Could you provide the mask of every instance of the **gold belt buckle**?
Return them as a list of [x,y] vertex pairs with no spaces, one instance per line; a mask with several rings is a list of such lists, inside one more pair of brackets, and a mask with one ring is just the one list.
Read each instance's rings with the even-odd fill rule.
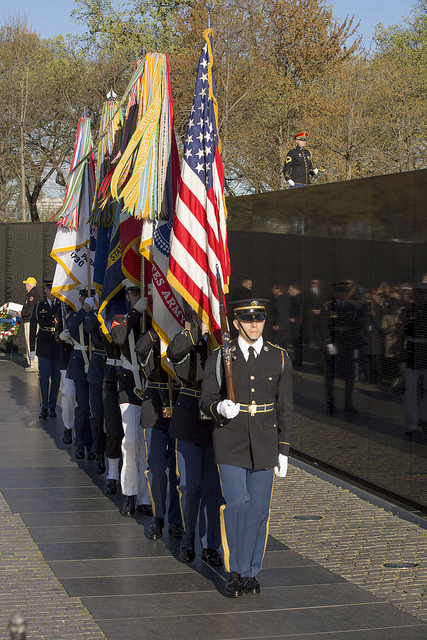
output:
[[257,405],[248,405],[248,411],[253,417],[257,412]]

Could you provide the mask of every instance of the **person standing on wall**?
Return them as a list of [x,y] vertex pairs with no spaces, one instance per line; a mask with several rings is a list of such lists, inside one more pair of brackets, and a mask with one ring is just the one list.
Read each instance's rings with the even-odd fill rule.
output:
[[312,153],[306,148],[308,133],[304,131],[295,134],[296,147],[288,151],[283,170],[284,179],[286,184],[291,187],[303,187],[311,184],[310,177],[318,175],[318,167],[313,167],[312,158]]

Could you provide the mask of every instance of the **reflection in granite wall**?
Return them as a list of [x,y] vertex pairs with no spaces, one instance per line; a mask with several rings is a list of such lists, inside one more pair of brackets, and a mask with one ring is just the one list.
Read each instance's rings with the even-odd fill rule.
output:
[[[412,172],[227,199],[232,276],[228,298],[232,297],[245,278],[252,281],[251,295],[273,299],[265,331],[267,337],[285,346],[293,357],[296,413],[293,441],[294,450],[351,474],[426,510],[427,504],[427,370],[413,374],[402,356],[411,338],[404,333],[404,314],[412,308],[415,284],[427,276],[427,170]],[[30,274],[41,280],[54,274],[54,264],[50,256],[56,226],[51,223],[0,225],[0,254],[3,260],[0,276],[0,303],[12,299],[20,303],[25,295],[22,280]]]
[[287,348],[294,362],[296,419],[293,440],[293,450],[347,472],[427,511],[427,333],[415,337],[416,344],[425,343],[425,369],[412,370],[404,355],[412,341],[407,320],[414,312],[414,285],[427,277],[427,170],[229,199],[229,240],[232,268],[229,299],[244,278],[252,280],[252,294],[256,297],[269,297],[272,301],[266,328],[267,336]]

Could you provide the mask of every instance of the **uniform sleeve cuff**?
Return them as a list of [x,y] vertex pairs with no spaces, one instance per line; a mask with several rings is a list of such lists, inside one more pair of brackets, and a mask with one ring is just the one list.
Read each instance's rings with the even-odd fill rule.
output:
[[290,444],[288,443],[283,442],[279,442],[279,453],[285,455],[285,456],[289,456],[289,454]]

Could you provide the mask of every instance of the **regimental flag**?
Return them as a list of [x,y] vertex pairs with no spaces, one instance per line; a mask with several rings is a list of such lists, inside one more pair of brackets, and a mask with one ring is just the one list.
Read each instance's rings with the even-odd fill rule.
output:
[[182,297],[174,291],[167,279],[167,273],[169,261],[169,243],[172,226],[172,217],[168,220],[144,221],[143,230],[143,235],[141,239],[141,252],[151,265],[151,297],[149,301],[153,327],[160,337],[161,341],[161,359],[163,368],[173,376],[173,372],[166,357],[166,349],[170,342],[176,334],[183,330],[185,323],[184,306]]
[[151,220],[167,217],[163,201],[169,159],[168,155],[171,132],[170,128],[171,124],[169,109],[170,98],[168,57],[164,54],[156,53],[147,53],[144,62],[144,72],[137,85],[137,94],[135,98],[138,104],[138,116],[135,129],[129,142],[124,150],[111,178],[111,193],[114,198],[123,200],[123,209],[135,217]]
[[166,349],[173,337],[185,327],[184,305],[182,297],[174,291],[167,279],[169,260],[169,244],[179,179],[179,161],[173,125],[174,121],[174,113],[170,82],[168,57],[164,54],[163,65],[164,75],[162,79],[163,95],[158,117],[158,137],[151,149],[151,158],[157,167],[156,178],[151,190],[152,200],[157,202],[155,209],[157,213],[154,220],[143,220],[140,251],[151,266],[151,294],[149,298],[149,308],[152,318],[153,327],[160,337],[162,367],[173,376],[173,371],[166,358]]
[[218,108],[212,71],[212,29],[206,29],[203,34],[205,42],[199,62],[194,98],[188,125],[181,168],[181,178],[170,244],[170,255],[168,277],[169,282],[185,299],[207,325],[216,341],[221,343],[220,314],[216,281],[217,265],[225,293],[227,292],[230,273],[230,265],[227,244],[226,219],[227,215],[223,193],[224,177],[218,128]]
[[103,332],[107,339],[111,342],[110,331],[111,321],[115,314],[126,314],[126,306],[125,291],[122,282],[124,278],[121,261],[122,255],[120,237],[121,208],[120,203],[116,203],[116,211],[114,224],[111,233],[107,265],[103,279],[102,291],[98,313],[98,318]]
[[133,282],[136,286],[140,286],[141,282],[141,255],[139,251],[142,227],[142,220],[135,219],[127,213],[121,212],[120,220],[120,238],[122,257],[122,266],[123,278],[127,278]]
[[66,193],[63,205],[54,217],[58,225],[56,236],[50,256],[57,262],[52,287],[52,293],[74,309],[78,310],[78,289],[85,287],[91,287],[93,276],[93,271],[95,247],[95,240],[91,233],[91,228],[88,222],[94,195],[95,176],[93,155],[89,152],[92,148],[92,142],[90,132],[90,118],[83,117],[79,120],[74,151],[70,171]]
[[90,219],[90,223],[98,227],[111,229],[114,223],[116,207],[116,203],[111,199],[109,191],[101,188],[106,177],[113,168],[113,161],[116,157],[120,149],[123,131],[123,114],[121,109],[116,109],[115,93],[111,91],[108,95],[108,100],[103,104],[101,116],[97,158],[95,196],[92,207]]

